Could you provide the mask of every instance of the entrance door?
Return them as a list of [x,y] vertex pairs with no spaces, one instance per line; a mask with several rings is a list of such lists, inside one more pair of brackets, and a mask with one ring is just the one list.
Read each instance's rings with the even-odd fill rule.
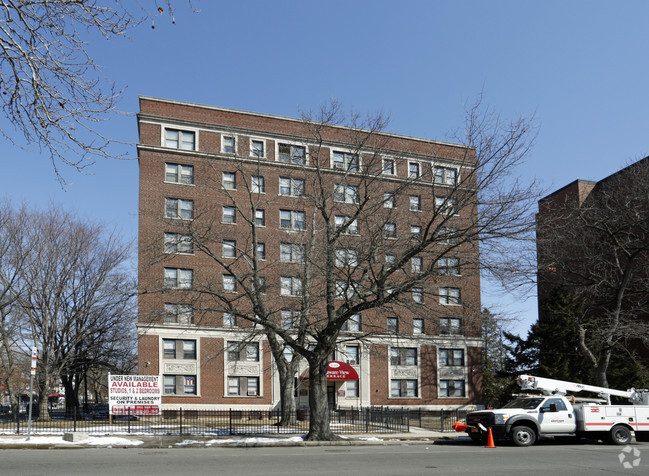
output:
[[332,410],[336,408],[336,393],[335,382],[331,381],[330,380],[327,384],[327,389],[328,401],[329,409]]

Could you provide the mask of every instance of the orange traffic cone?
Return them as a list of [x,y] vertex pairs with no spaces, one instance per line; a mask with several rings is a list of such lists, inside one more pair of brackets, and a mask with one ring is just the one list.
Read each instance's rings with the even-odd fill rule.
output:
[[488,430],[488,435],[487,446],[486,444],[485,448],[496,448],[496,446],[495,446],[491,427],[489,427]]

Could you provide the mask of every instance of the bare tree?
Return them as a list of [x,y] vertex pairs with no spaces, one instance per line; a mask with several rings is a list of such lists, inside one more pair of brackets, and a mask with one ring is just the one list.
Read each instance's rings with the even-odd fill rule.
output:
[[613,352],[617,350],[630,354],[649,344],[648,300],[649,278],[647,267],[649,260],[649,200],[647,196],[647,185],[649,181],[649,159],[644,159],[597,183],[577,182],[541,202],[539,217],[539,277],[542,304],[551,297],[553,288],[561,290],[570,299],[570,305],[554,306],[550,311],[564,314],[573,324],[581,352],[597,385],[608,386],[607,373]]
[[[142,22],[144,18],[164,13],[162,8],[150,12],[140,6],[127,5],[121,0],[89,0],[81,1],[59,0],[38,1],[26,0],[19,1],[1,0],[0,8],[0,104],[4,114],[28,145],[36,145],[48,154],[59,181],[65,183],[60,167],[61,163],[82,171],[97,158],[120,157],[110,146],[114,141],[102,134],[96,124],[109,118],[114,112],[121,93],[110,80],[106,79],[88,49],[88,39],[93,34],[109,39],[125,35],[128,30]],[[15,145],[20,145],[13,130],[0,129],[2,136]],[[163,2],[173,20],[172,0]]]
[[[463,278],[477,284],[481,269],[502,276],[518,263],[503,250],[512,241],[530,241],[533,222],[529,209],[538,196],[534,188],[512,179],[514,168],[523,162],[533,138],[533,129],[527,119],[505,123],[476,106],[467,112],[466,147],[458,147],[453,162],[459,173],[426,165],[406,178],[389,182],[394,189],[386,194],[386,182],[382,177],[385,157],[401,160],[408,153],[398,137],[382,133],[387,121],[381,114],[363,119],[353,114],[346,120],[340,106],[333,102],[316,113],[304,115],[304,144],[308,146],[308,174],[287,167],[287,186],[297,186],[295,213],[289,211],[280,227],[298,232],[287,234],[286,252],[292,260],[263,260],[259,224],[271,198],[261,192],[259,163],[246,159],[211,164],[215,170],[210,182],[195,185],[211,188],[218,197],[210,201],[219,205],[205,208],[191,220],[171,223],[167,226],[182,226],[188,240],[215,264],[208,274],[194,276],[191,293],[196,306],[237,315],[268,335],[275,358],[281,362],[283,348],[287,345],[309,363],[310,440],[327,440],[335,438],[330,428],[326,378],[329,356],[340,339],[375,336],[394,337],[396,331],[386,328],[386,315],[417,316],[434,322],[440,311],[433,306],[413,310],[413,292],[439,298],[437,282],[453,283],[460,279],[457,270],[461,265]],[[392,233],[397,223],[403,227],[408,207],[392,208],[385,203],[390,200],[416,204],[415,197],[422,197],[436,204],[432,211],[419,214],[409,230],[397,236]],[[337,124],[345,123],[347,153],[332,175],[328,147]],[[479,336],[479,299],[456,299],[458,312],[474,316],[473,326]],[[361,313],[367,313],[362,333],[349,338],[340,331]],[[281,318],[286,305],[281,296],[293,296],[295,304],[288,326]],[[245,201],[222,181],[233,179],[236,166],[237,188],[246,187]],[[223,229],[223,205],[228,211],[228,220],[237,219],[237,230]],[[290,149],[287,161],[303,165],[307,158]],[[477,258],[480,245],[488,253]],[[219,278],[222,273],[228,279],[225,287]]]
[[78,406],[77,394],[82,376],[92,369],[113,367],[115,358],[123,353],[123,341],[132,343],[134,316],[133,301],[135,282],[123,269],[129,258],[130,246],[113,234],[109,234],[100,226],[78,220],[72,215],[54,207],[43,212],[30,212],[24,221],[27,226],[22,230],[21,251],[25,253],[26,259],[18,271],[20,296],[13,310],[19,322],[23,349],[28,349],[33,345],[39,349],[39,365],[36,379],[39,395],[40,419],[48,419],[47,404],[48,391],[53,381],[60,378],[66,389],[66,405]]

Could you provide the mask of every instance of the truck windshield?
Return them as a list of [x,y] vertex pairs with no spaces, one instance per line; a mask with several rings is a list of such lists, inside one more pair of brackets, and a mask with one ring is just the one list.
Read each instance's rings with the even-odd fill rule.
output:
[[535,409],[545,398],[519,398],[510,402],[503,406],[503,408],[515,408],[526,409],[530,410],[531,409]]

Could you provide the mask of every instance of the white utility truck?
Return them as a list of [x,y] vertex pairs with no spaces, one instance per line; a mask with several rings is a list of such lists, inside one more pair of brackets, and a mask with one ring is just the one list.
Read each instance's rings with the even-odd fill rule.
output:
[[[637,441],[649,441],[649,393],[645,390],[632,389],[623,391],[540,377],[521,375],[516,379],[522,390],[537,391],[537,395],[528,394],[520,395],[500,409],[476,411],[467,414],[466,425],[461,425],[474,442],[484,442],[490,428],[494,439],[508,439],[518,446],[531,446],[541,437],[550,436],[563,436],[586,437],[620,445],[629,444],[634,430]],[[578,398],[574,396],[567,396],[568,392],[574,393],[582,391],[594,392],[598,398]],[[627,398],[632,404],[611,404],[611,396]]]

